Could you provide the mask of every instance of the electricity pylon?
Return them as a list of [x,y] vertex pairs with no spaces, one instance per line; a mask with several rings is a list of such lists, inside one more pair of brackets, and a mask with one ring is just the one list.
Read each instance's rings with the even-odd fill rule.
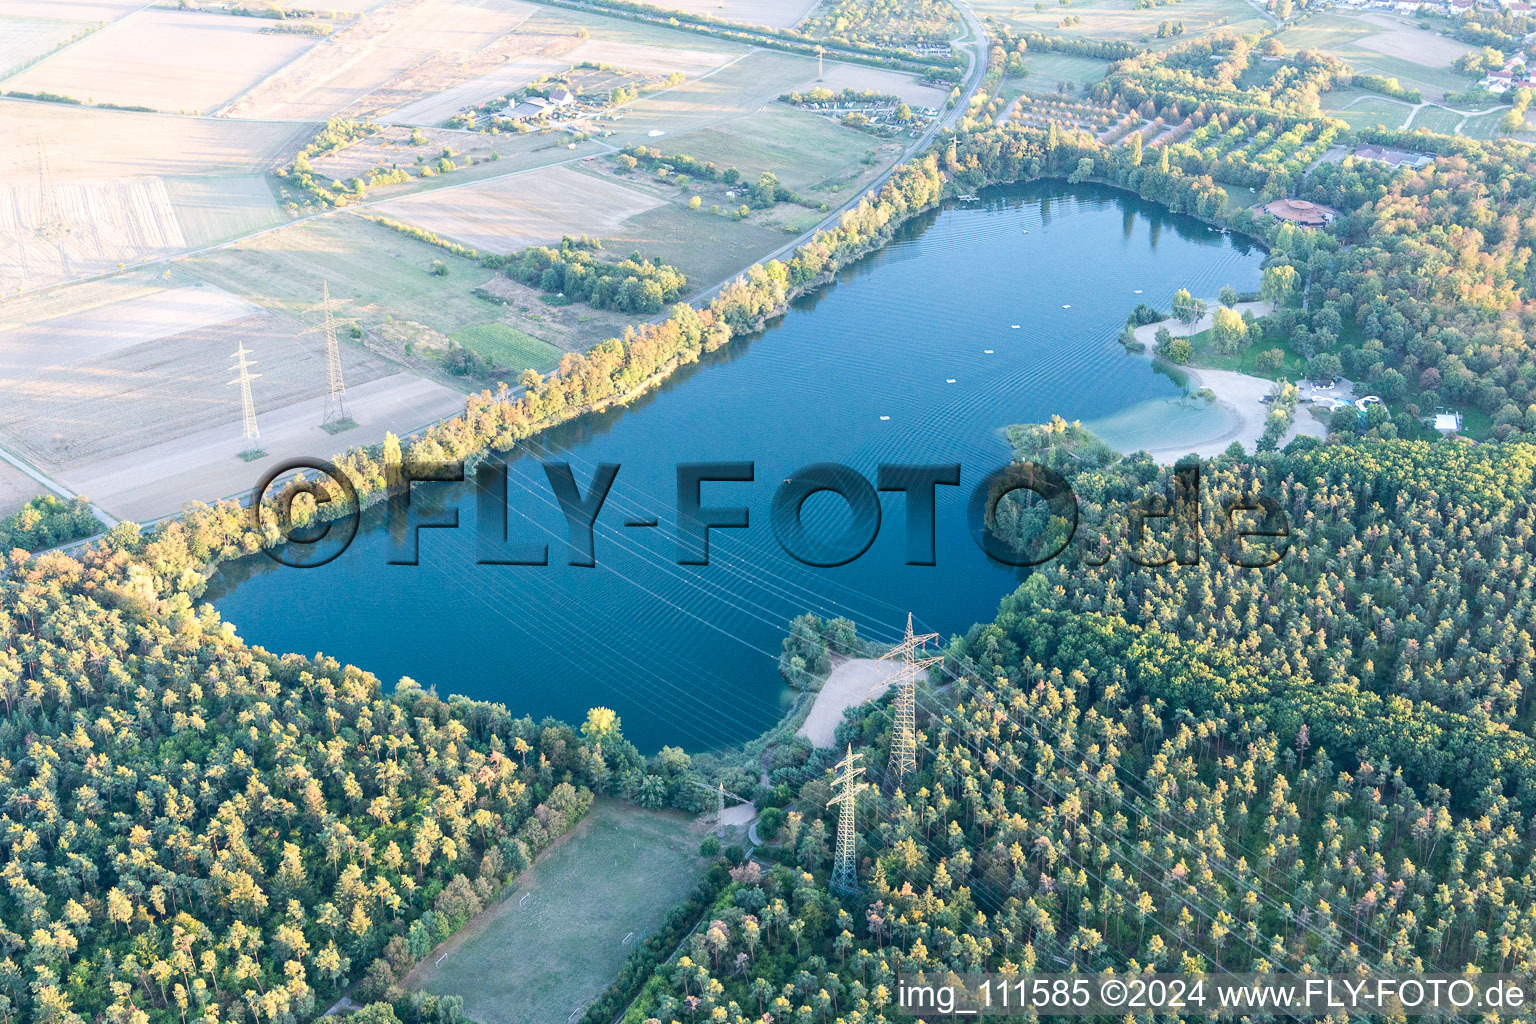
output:
[[830,888],[834,893],[852,894],[857,892],[859,887],[856,865],[856,802],[858,794],[870,787],[865,783],[856,781],[866,769],[858,762],[862,755],[853,753],[850,743],[846,757],[834,767],[838,775],[834,783],[839,792],[828,801],[827,807],[840,804],[834,869],[830,881]]
[[888,774],[899,784],[908,772],[916,772],[915,688],[917,679],[927,668],[942,661],[942,657],[917,657],[928,641],[938,639],[938,633],[914,635],[912,617],[909,612],[903,641],[883,656],[880,660],[899,660],[899,666],[894,675],[894,684],[897,688],[893,709],[894,716],[891,752]]
[[256,364],[253,360],[248,359],[248,352],[241,342],[235,355],[238,378],[229,382],[230,386],[238,384],[241,390],[244,438],[254,447],[259,438],[259,432],[251,385],[252,381],[259,378],[261,374],[252,374],[249,369]]
[[302,333],[323,333],[325,339],[328,385],[322,423],[323,427],[351,420],[342,368],[337,331],[338,327],[355,323],[355,318],[342,319],[335,316],[327,282],[323,282],[322,320],[320,324]]
[[39,209],[38,220],[34,230],[38,238],[57,239],[68,233],[68,228],[60,215],[58,197],[53,174],[41,136],[37,137],[39,186]]

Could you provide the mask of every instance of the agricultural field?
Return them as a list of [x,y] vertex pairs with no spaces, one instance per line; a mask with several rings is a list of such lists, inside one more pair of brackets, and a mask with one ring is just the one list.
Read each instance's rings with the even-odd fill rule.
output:
[[1083,86],[1100,81],[1106,76],[1109,65],[1105,61],[1059,53],[1044,52],[1028,54],[1025,63],[1029,73],[1023,82],[1026,89],[1036,92],[1060,91],[1061,84],[1069,84],[1080,91]]
[[233,103],[226,112],[231,116],[250,118],[323,120],[346,110],[425,61],[448,60],[483,49],[520,26],[537,9],[519,0],[391,0],[350,28],[319,41],[304,54]]
[[12,17],[0,16],[0,75],[5,75],[47,54],[88,27],[79,23],[48,18]]
[[[282,406],[264,387],[265,377],[255,383],[261,449],[267,455],[248,461],[239,455],[249,447],[242,434],[238,393],[228,386],[220,423],[168,440],[164,427],[148,433],[139,422],[129,424],[143,444],[137,451],[73,467],[57,474],[58,479],[118,517],[143,522],[179,512],[186,502],[246,497],[263,474],[284,459],[380,443],[388,431],[405,434],[464,410],[464,393],[411,373],[396,372],[370,379],[348,379],[348,403],[356,427],[338,432],[323,429],[325,377],[323,356],[318,363],[303,363],[303,376],[294,378],[310,396]],[[270,364],[253,348],[257,372],[265,372]],[[242,332],[248,345],[257,340]]]
[[[49,471],[64,472],[227,423],[239,423],[239,393],[229,387],[231,358],[240,343],[250,349],[262,375],[258,389],[263,404],[276,409],[323,393],[325,382],[323,346],[316,335],[301,336],[305,326],[297,320],[257,309],[229,293],[211,287],[171,286],[131,300],[5,331],[0,337],[0,433],[6,448]],[[350,382],[361,383],[390,374],[392,366],[356,347],[344,348],[344,367]]]
[[1426,99],[1438,99],[1447,92],[1465,88],[1471,80],[1451,70],[1453,60],[1473,47],[1417,26],[1415,22],[1378,13],[1347,13],[1330,11],[1310,16],[1277,36],[1287,48],[1322,48],[1350,64],[1358,72],[1397,78],[1405,87],[1421,89]]
[[912,106],[941,107],[949,96],[949,89],[925,83],[915,76],[901,72],[847,63],[827,62],[822,77],[815,77],[813,64],[811,77],[791,90],[804,92],[819,87],[830,89],[835,92],[850,88],[856,91],[870,90],[896,96]]
[[652,812],[601,800],[572,834],[519,876],[510,895],[426,957],[404,982],[408,988],[462,996],[467,1017],[488,1024],[566,1024],[575,1011],[601,993],[630,951],[629,941],[660,925],[669,910],[684,898],[702,874],[703,862],[696,854],[700,835],[677,812]]
[[261,175],[214,177],[180,177],[163,179],[177,223],[187,246],[197,248],[224,242],[283,223],[284,218],[276,202],[268,179]]
[[[320,304],[324,281],[347,316],[360,318],[363,326],[371,329],[391,320],[416,322],[445,335],[466,326],[495,319],[495,306],[470,294],[472,289],[485,283],[493,272],[436,248],[350,214],[337,213],[183,259],[177,266],[194,278],[228,290],[259,306],[299,318]],[[445,263],[446,276],[432,274],[434,261]]]
[[671,141],[659,141],[662,135],[675,136],[690,130],[723,124],[750,116],[787,93],[815,85],[815,59],[773,50],[758,50],[734,60],[709,75],[639,99],[626,106],[617,117],[603,119],[604,126],[614,128],[621,143],[637,142],[669,148]]
[[550,370],[557,364],[564,353],[560,348],[505,323],[497,322],[466,327],[452,335],[451,340],[475,352],[495,366],[529,368],[542,372]]
[[[455,331],[450,338],[475,351],[493,364],[504,366],[525,366],[542,370],[544,360],[556,361],[564,351],[582,351],[605,339],[622,335],[624,328],[635,322],[632,314],[596,309],[584,304],[559,304],[546,301],[546,293],[499,274],[482,287],[502,304],[499,320],[491,324],[478,324]],[[552,353],[542,346],[552,346],[559,351]]]
[[[1146,41],[1149,47],[1157,48],[1210,31],[1225,28],[1240,34],[1272,27],[1272,23],[1246,0],[1191,0],[1138,9],[1134,0],[1076,0],[1068,8],[1052,2],[1037,11],[1032,0],[978,0],[972,5],[978,15],[996,18],[1018,32],[1039,32],[1049,35],[1098,40]],[[1163,21],[1183,22],[1186,33],[1177,40],[1158,40],[1155,32]],[[1058,24],[1068,15],[1082,19],[1079,23],[1063,27]]]
[[315,44],[314,36],[262,33],[263,20],[209,13],[151,9],[132,14],[31,68],[8,82],[9,89],[60,94],[87,101],[146,107],[160,111],[213,113]]
[[1350,100],[1345,106],[1338,109],[1324,106],[1330,116],[1346,121],[1355,130],[1379,125],[1400,129],[1413,111],[1413,105],[1386,97],[1369,94]]
[[52,174],[60,180],[99,181],[127,177],[261,174],[291,161],[293,153],[314,130],[312,125],[284,123],[244,124],[223,119],[166,117],[152,114],[84,108],[61,104],[0,100],[0,119],[7,127],[0,135],[0,182],[38,179],[40,147],[45,153]]
[[8,463],[0,460],[0,519],[9,516],[20,510],[26,503],[43,492],[43,487],[25,473],[15,468]]
[[[704,290],[736,274],[785,243],[790,237],[784,230],[749,221],[737,222],[723,216],[712,215],[706,210],[690,211],[680,205],[666,204],[628,220],[620,230],[602,239],[609,250],[626,253],[636,250],[679,268],[689,277],[689,292]],[[781,204],[774,212],[779,217],[811,212]]]
[[0,186],[0,236],[11,241],[0,253],[0,294],[9,294],[107,271],[115,266],[168,256],[187,247],[163,180],[147,177],[95,182],[54,182],[25,181]]
[[615,232],[627,219],[661,204],[661,199],[606,178],[588,174],[566,165],[526,174],[509,176],[452,190],[437,190],[393,201],[376,208],[382,214],[489,253],[506,254],[530,245],[558,243],[563,236],[604,236]]
[[1486,140],[1490,140],[1499,135],[1503,134],[1501,124],[1505,111],[1501,110],[1478,116],[1468,117],[1459,129],[1460,133],[1470,138]]

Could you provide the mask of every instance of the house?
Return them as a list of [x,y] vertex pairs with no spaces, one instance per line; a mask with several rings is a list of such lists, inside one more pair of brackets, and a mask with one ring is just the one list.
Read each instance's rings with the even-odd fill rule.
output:
[[562,107],[569,106],[575,103],[576,99],[575,95],[567,89],[562,87],[557,87],[549,92],[547,104],[552,107]]
[[1433,159],[1430,155],[1375,145],[1368,145],[1357,148],[1353,154],[1358,158],[1386,163],[1396,166],[1407,166],[1416,168],[1428,163]]

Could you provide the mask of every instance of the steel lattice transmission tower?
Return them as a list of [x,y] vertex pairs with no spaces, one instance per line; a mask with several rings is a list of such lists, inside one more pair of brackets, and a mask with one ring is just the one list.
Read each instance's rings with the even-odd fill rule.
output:
[[356,323],[355,319],[336,318],[327,282],[324,282],[320,324],[303,333],[322,333],[325,337],[328,386],[322,422],[323,428],[351,420],[342,367],[337,331],[339,327]]
[[899,784],[909,772],[916,772],[916,755],[915,693],[917,679],[927,668],[942,661],[942,657],[919,657],[927,642],[939,638],[937,633],[914,635],[912,617],[909,612],[903,641],[881,658],[899,662],[893,682],[897,689],[893,710],[893,727],[891,753],[888,774]]
[[68,228],[61,216],[58,196],[51,165],[48,159],[45,145],[39,135],[37,142],[39,185],[39,211],[35,234],[40,238],[56,240],[68,233]]
[[870,787],[866,783],[857,781],[866,769],[859,763],[862,756],[853,752],[850,743],[846,757],[834,767],[838,775],[833,786],[839,791],[828,802],[827,806],[840,805],[834,868],[830,881],[830,889],[835,893],[852,894],[859,890],[856,865],[856,801],[859,794]]
[[248,358],[249,354],[242,341],[235,354],[237,378],[229,382],[230,386],[239,385],[241,392],[243,419],[243,430],[245,439],[253,448],[259,439],[259,432],[251,384],[253,380],[257,379],[262,375],[251,373],[251,368],[255,365],[255,361]]

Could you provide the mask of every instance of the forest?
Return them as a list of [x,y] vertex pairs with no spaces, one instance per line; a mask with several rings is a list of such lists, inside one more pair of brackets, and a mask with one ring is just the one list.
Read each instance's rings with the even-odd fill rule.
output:
[[[891,1019],[897,971],[1175,971],[1536,970],[1536,753],[1530,734],[1530,493],[1536,450],[1523,443],[1480,447],[1363,440],[1254,457],[1234,452],[1203,467],[1214,509],[1223,494],[1275,494],[1296,525],[1290,555],[1271,570],[1237,570],[1221,559],[1157,568],[1086,552],[1031,574],[993,620],[954,639],[918,697],[919,771],[896,784],[882,769],[892,730],[887,707],[856,709],[839,729],[839,740],[862,752],[884,788],[865,796],[860,816],[859,895],[835,896],[826,887],[834,825],[826,757],[801,751],[803,763],[773,770],[799,789],[791,810],[774,818],[754,863],[740,865],[676,957],[655,971],[625,1021],[848,1021]],[[1088,534],[1103,535],[1108,508],[1166,498],[1172,471],[1135,458],[1086,460],[1074,476]],[[1091,434],[1063,424],[1016,434],[1031,454],[1093,448]]]

